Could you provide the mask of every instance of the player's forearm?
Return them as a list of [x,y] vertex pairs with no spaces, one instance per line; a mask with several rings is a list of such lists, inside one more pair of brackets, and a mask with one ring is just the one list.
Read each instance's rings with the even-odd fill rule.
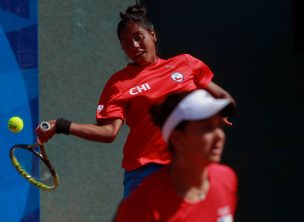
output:
[[213,96],[217,98],[223,98],[231,100],[235,107],[235,101],[233,97],[225,90],[218,85],[213,82],[210,82],[207,88],[207,91]]
[[70,134],[87,140],[95,141],[100,142],[109,143],[113,142],[113,141],[118,133],[119,129],[114,129],[116,128],[111,125],[105,125],[101,126],[94,124],[81,124],[75,123],[73,122],[70,127]]

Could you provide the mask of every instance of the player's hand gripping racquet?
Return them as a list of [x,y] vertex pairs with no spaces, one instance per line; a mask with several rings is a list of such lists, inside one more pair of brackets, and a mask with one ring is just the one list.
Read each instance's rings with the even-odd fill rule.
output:
[[[10,156],[12,163],[20,174],[31,183],[40,188],[47,191],[51,191],[57,188],[59,182],[57,173],[52,166],[45,151],[43,143],[36,143],[31,145],[23,144],[17,144],[12,147],[10,151]],[[47,122],[42,122],[39,126],[41,130],[46,131],[50,129],[50,124]]]

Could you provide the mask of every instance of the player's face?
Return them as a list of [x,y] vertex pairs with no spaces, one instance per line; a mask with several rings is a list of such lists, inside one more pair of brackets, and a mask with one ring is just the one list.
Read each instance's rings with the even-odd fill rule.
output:
[[123,49],[127,55],[135,64],[140,65],[147,65],[151,64],[155,62],[157,58],[156,51],[156,36],[154,31],[149,31],[143,28],[139,23],[130,22],[120,31],[120,42]]
[[184,159],[194,163],[207,165],[214,162],[220,162],[225,142],[225,134],[223,130],[223,125],[222,116],[216,115],[208,119],[196,121],[191,121],[186,125],[184,130],[178,134],[177,144],[173,145],[177,147],[176,151],[182,155]]

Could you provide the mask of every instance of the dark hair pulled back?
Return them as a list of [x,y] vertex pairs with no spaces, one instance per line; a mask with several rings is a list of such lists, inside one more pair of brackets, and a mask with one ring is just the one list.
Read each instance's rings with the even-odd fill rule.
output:
[[149,21],[147,17],[147,13],[146,9],[142,6],[141,5],[139,1],[136,1],[136,4],[128,7],[125,12],[120,12],[120,17],[121,19],[117,27],[117,34],[119,39],[120,37],[120,33],[123,28],[130,22],[134,22],[140,25],[147,30],[151,31],[154,30],[153,24]]

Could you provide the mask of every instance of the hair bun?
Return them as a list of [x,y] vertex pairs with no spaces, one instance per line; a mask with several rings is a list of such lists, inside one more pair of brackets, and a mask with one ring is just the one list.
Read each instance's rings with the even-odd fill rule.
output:
[[125,17],[131,16],[134,17],[145,17],[146,15],[146,10],[143,6],[142,8],[137,2],[137,4],[129,7],[127,9],[125,12],[120,12],[120,16],[122,20]]

